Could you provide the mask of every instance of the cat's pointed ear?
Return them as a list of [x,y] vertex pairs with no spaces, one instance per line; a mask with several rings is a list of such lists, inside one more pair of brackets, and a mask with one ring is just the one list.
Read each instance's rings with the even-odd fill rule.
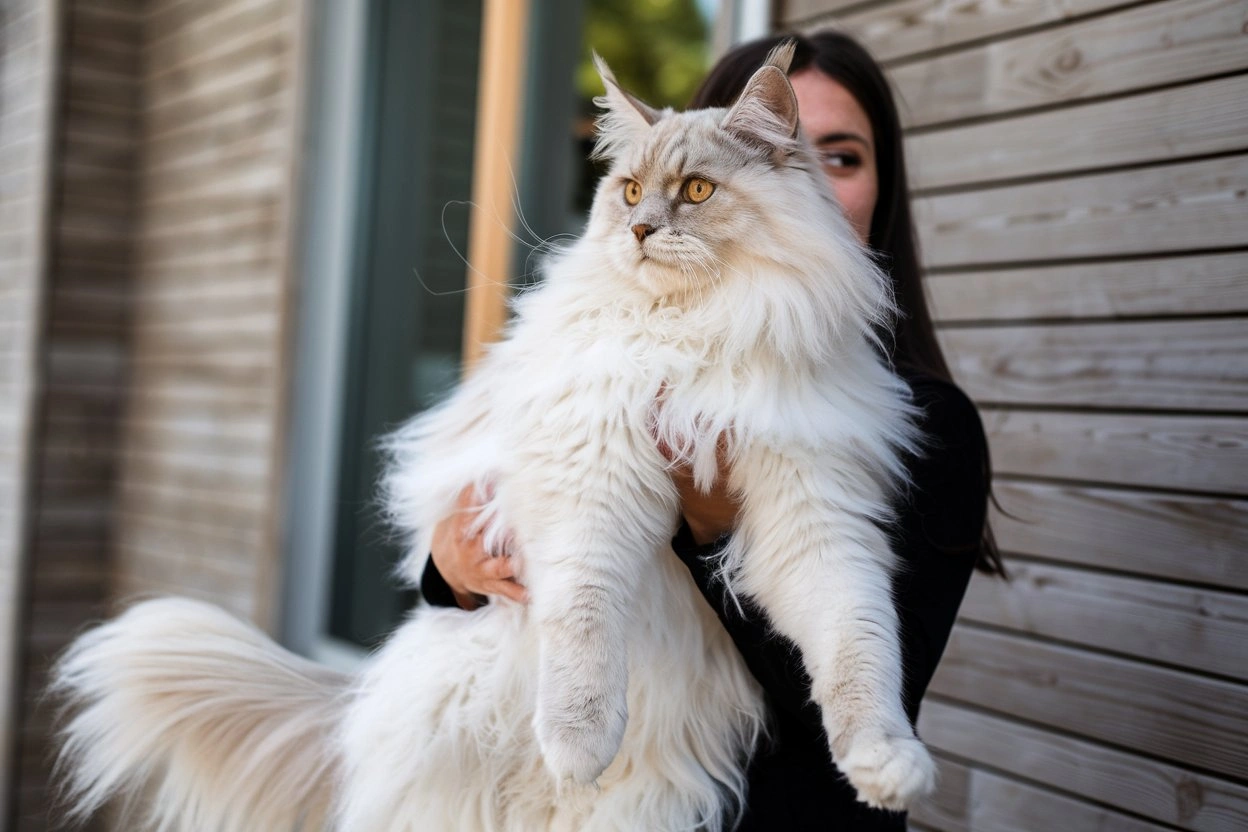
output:
[[614,156],[621,149],[640,137],[663,116],[662,112],[651,107],[635,96],[622,89],[616,80],[614,75],[603,59],[595,51],[593,59],[606,91],[604,95],[594,99],[594,103],[605,111],[596,122],[598,137],[594,152],[595,158],[608,158]]
[[751,78],[720,124],[722,128],[752,143],[760,144],[772,150],[785,154],[796,148],[799,125],[797,100],[787,76],[787,71],[793,57],[795,45],[791,40],[774,48],[764,64]]

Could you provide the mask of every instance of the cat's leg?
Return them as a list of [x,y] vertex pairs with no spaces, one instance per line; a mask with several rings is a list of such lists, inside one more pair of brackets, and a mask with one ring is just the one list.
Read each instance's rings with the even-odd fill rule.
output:
[[812,453],[755,447],[743,454],[732,476],[745,495],[739,528],[729,553],[729,565],[736,568],[733,586],[758,600],[777,630],[797,643],[812,681],[811,698],[820,706],[833,758],[866,804],[901,810],[934,788],[935,764],[912,730],[902,704],[902,665],[898,620],[891,596],[891,569],[894,558],[886,534],[869,518],[885,501],[878,484],[850,458],[816,460]]
[[654,445],[644,434],[634,435],[616,426],[592,429],[556,460],[533,460],[508,482],[505,501],[526,557],[524,577],[540,637],[539,689],[535,728],[548,770],[558,779],[590,784],[603,772],[619,750],[627,719],[627,674],[631,607],[641,580],[653,580],[655,554],[671,533],[676,506],[675,490]]

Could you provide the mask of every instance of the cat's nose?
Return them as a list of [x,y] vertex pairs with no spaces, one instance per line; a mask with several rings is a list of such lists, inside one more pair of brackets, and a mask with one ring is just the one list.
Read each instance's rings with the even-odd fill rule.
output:
[[643,241],[644,238],[655,232],[656,229],[651,225],[642,223],[643,224],[637,224],[632,226],[632,230],[639,243]]

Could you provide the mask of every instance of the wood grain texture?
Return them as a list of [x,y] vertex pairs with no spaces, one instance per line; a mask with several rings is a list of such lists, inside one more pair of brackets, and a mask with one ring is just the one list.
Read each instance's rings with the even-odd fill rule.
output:
[[917,806],[910,814],[911,829],[942,832],[1033,832],[1052,829],[1097,830],[1108,832],[1157,832],[1167,828],[1104,808],[1095,806],[1045,788],[1012,780],[997,774],[974,768],[937,752],[936,756],[940,773],[936,797]]
[[1248,495],[1248,419],[1243,417],[1161,416],[1150,414],[1113,414],[987,409],[981,413],[989,439],[994,473],[1148,487],[1161,483],[1174,489]]
[[983,630],[964,624],[953,632],[944,659],[931,684],[930,692],[964,703],[1184,764],[1242,780],[1248,773],[1248,756],[1242,752],[1248,742],[1248,687],[1103,655]]
[[863,3],[865,0],[782,0],[780,7],[783,22],[790,26],[807,21],[815,17],[825,18],[839,10]]
[[[45,729],[51,722],[51,703],[43,696],[48,663],[86,623],[102,615],[108,588],[106,543],[111,533],[118,419],[124,394],[127,313],[125,283],[116,277],[131,270],[138,110],[137,49],[141,30],[137,10],[127,15],[97,14],[96,0],[76,0],[63,4],[64,21],[60,97],[65,102],[90,102],[89,109],[67,106],[60,116],[53,173],[54,212],[52,219],[42,367],[41,423],[32,478],[37,508],[30,550],[32,592],[27,605],[20,778],[24,795],[41,795],[50,778],[51,747]],[[45,818],[49,806],[37,801],[23,804],[19,813],[26,818]],[[74,262],[91,263],[86,271]]]
[[1002,549],[1071,564],[1099,567],[1128,573],[1198,583],[1231,590],[1248,590],[1248,560],[1242,554],[1248,550],[1248,501],[1147,493],[1079,485],[1033,483],[1001,478],[994,482],[994,491],[1006,513],[993,511],[992,523]]
[[523,22],[528,16],[529,0],[485,0],[483,19],[473,163],[472,200],[466,280],[467,296],[462,342],[463,365],[467,372],[481,357],[486,345],[498,339],[507,316],[508,283],[499,281],[497,276],[509,274],[514,247],[515,206],[510,173],[520,150],[522,78],[525,55]]
[[1102,167],[1175,160],[1193,156],[1248,149],[1248,112],[1241,104],[1248,96],[1248,75],[1240,75],[978,124],[920,133],[907,137],[906,148],[911,185],[916,191],[945,186],[964,186],[997,180],[1091,170]]
[[946,329],[938,337],[951,361],[954,378],[980,403],[1055,406],[1089,406],[1140,409],[1211,410],[1244,410],[1248,408],[1248,327],[1242,319],[1201,319],[1174,321],[1153,321]]
[[934,320],[939,324],[1013,320],[1151,317],[1248,312],[1248,253],[1236,253],[1020,268],[1003,270],[957,272],[932,276],[925,280]]
[[[937,49],[946,49],[971,41],[1009,34],[1019,29],[1060,21],[1129,4],[1129,0],[1064,0],[1060,2],[1045,0],[902,0],[878,5],[836,16],[835,23],[867,45],[878,61],[886,62]],[[809,27],[815,29],[822,24],[817,19]]]
[[1011,559],[1009,583],[975,576],[959,614],[967,620],[1130,656],[1145,661],[1153,661],[1248,681],[1248,598],[1235,593],[1179,587],[1158,581],[1103,574],[1080,569]]
[[931,797],[922,801],[909,812],[909,818],[917,827],[945,832],[970,832],[972,785],[974,772],[971,768],[937,753],[935,757],[938,768],[937,789]]
[[1041,787],[1009,779],[984,771],[975,771],[973,782],[975,799],[970,827],[973,832],[1032,832],[1057,829],[1092,830],[1099,832],[1163,832],[1166,827],[1068,797]]
[[1248,210],[1248,156],[1242,155],[1165,166],[1002,187],[915,199],[915,213],[925,264],[938,267],[1142,254],[1242,246],[1245,242],[1243,218]]
[[[943,701],[931,700],[924,703],[918,726],[919,733],[932,748],[964,760],[975,760],[1002,772],[1051,785],[1066,792],[1197,832],[1233,832],[1248,826],[1248,787],[1225,779],[1213,777],[1162,762],[1147,759],[1098,744],[1045,731],[1021,723]],[[955,779],[953,792],[965,791],[965,786]],[[941,761],[941,775],[949,768]]]
[[12,819],[24,824],[31,811],[18,786],[23,780],[20,763],[25,692],[18,683],[25,665],[27,623],[21,615],[31,559],[27,544],[34,521],[31,510],[32,487],[28,476],[38,419],[39,359],[47,264],[45,242],[50,230],[47,213],[54,195],[47,186],[53,164],[56,69],[60,54],[56,34],[61,28],[59,5],[17,0],[5,4],[0,16],[0,146],[5,163],[0,169],[0,300],[8,312],[0,322],[0,826]]
[[902,101],[902,117],[908,128],[1065,102],[1233,72],[1248,67],[1247,9],[1241,0],[1169,0],[1022,36],[996,41],[948,55],[894,67],[889,74]]

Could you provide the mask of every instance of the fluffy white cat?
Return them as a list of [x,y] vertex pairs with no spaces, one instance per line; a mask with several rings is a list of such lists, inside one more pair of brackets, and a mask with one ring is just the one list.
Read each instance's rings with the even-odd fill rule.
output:
[[798,128],[796,101],[784,72],[792,51],[782,49],[753,77],[734,107],[681,113],[653,110],[621,90],[606,69],[599,153],[610,162],[583,237],[547,263],[543,285],[519,298],[507,335],[449,400],[393,435],[386,495],[391,516],[412,538],[406,576],[417,581],[434,527],[468,485],[493,494],[478,520],[495,546],[508,534],[532,603],[494,599],[484,610],[422,609],[400,627],[357,680],[346,679],[293,656],[213,607],[185,600],[147,601],[79,639],[59,665],[56,685],[73,706],[62,757],[74,811],[83,816],[114,795],[143,795],[142,821],[160,829],[256,832],[328,826],[351,832],[438,830],[716,830],[730,825],[744,798],[744,767],[765,723],[761,691],[669,545],[678,517],[677,495],[656,436],[689,462],[703,488],[717,475],[717,448],[726,455],[743,508],[721,566],[729,591],[752,598],[801,650],[835,760],[866,803],[900,809],[931,789],[935,769],[902,710],[898,625],[890,594],[889,498],[905,472],[899,457],[915,440],[907,389],[890,369],[876,340],[892,311],[888,282],[856,242]]

